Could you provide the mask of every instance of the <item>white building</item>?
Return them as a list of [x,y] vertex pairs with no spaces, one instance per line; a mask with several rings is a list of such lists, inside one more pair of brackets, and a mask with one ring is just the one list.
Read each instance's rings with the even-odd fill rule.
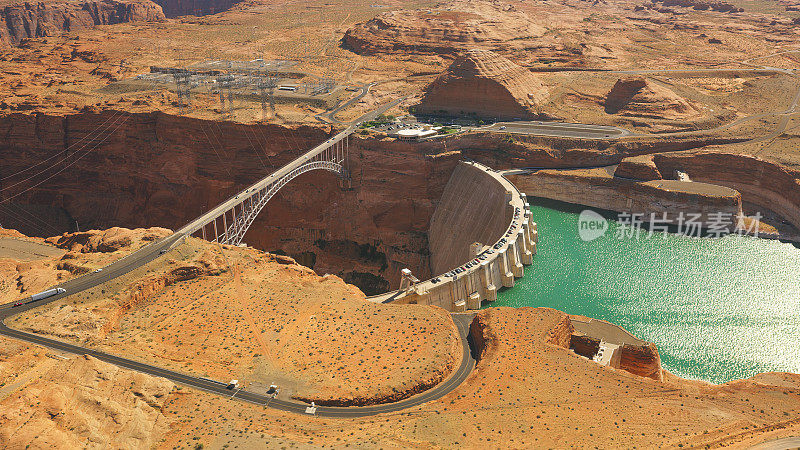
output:
[[437,131],[432,129],[425,130],[423,129],[402,129],[393,134],[393,136],[400,140],[408,141],[419,140],[419,139],[429,137],[437,134]]

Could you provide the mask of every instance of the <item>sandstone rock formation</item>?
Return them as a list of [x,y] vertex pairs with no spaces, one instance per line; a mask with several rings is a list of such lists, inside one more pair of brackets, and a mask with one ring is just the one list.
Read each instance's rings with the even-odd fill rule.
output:
[[605,98],[604,105],[608,114],[621,114],[629,116],[674,120],[691,118],[699,115],[699,110],[693,104],[679,96],[669,89],[641,76],[633,76],[619,79]]
[[[286,257],[190,238],[166,255],[109,283],[8,320],[10,326],[185,372],[220,380],[238,379],[262,394],[269,384],[280,380],[283,396],[336,405],[373,404],[399,400],[430,388],[445,379],[459,363],[462,350],[456,327],[446,310],[419,305],[393,306],[366,302],[363,293],[334,275],[320,276]],[[133,242],[141,242],[159,230],[122,230],[115,234],[128,235]],[[76,263],[108,255],[101,250],[93,253],[71,253]],[[53,279],[59,270],[51,265],[40,268],[41,276]]]
[[692,180],[723,185],[739,191],[744,202],[752,204],[766,211],[775,212],[792,225],[796,230],[800,230],[800,171],[773,163],[757,157],[727,153],[718,149],[710,149],[702,151],[687,153],[666,153],[653,155],[654,162],[662,174],[674,173],[675,169],[686,172]]
[[533,39],[544,35],[545,28],[533,22],[525,13],[486,2],[455,2],[447,5],[448,9],[434,10],[423,9],[415,10],[401,10],[388,12],[348,30],[341,41],[345,47],[359,54],[370,55],[381,53],[438,54],[453,56],[470,48],[495,48],[511,41]]
[[[722,12],[743,12],[744,9],[723,1],[710,0],[712,1],[704,0],[660,0],[665,8],[666,7],[673,6],[690,7],[695,10],[710,10]],[[658,0],[653,0],[655,4]]]
[[170,230],[162,228],[153,228],[146,230],[133,230],[117,227],[113,227],[104,231],[94,230],[85,232],[67,233],[61,236],[49,238],[45,241],[56,246],[72,252],[88,253],[95,252],[113,252],[130,248],[135,241],[146,242],[151,242],[171,234]]
[[205,15],[214,14],[228,10],[234,5],[242,0],[151,0],[161,6],[166,17],[171,18],[187,15],[194,15],[198,16]]
[[614,176],[631,179],[645,181],[660,179],[663,178],[654,162],[652,155],[642,155],[623,159],[614,171]]
[[541,103],[547,98],[547,90],[531,72],[492,52],[484,50],[472,50],[455,60],[445,73],[426,88],[424,96],[414,111],[429,114],[467,115],[488,118],[496,118],[507,119],[536,117]]
[[174,387],[171,381],[131,371],[86,356],[58,362],[45,358],[36,365],[51,367],[42,371],[32,370],[18,381],[22,386],[12,386],[13,391],[0,402],[0,443],[7,448],[45,447],[76,448],[149,448],[157,445],[170,429],[170,423],[162,411]]
[[61,0],[35,3],[23,2],[9,4],[0,9],[0,45],[10,45],[17,44],[24,39],[57,35],[63,32],[74,31],[96,26],[138,21],[163,21],[165,17],[161,7],[148,0]]
[[[3,246],[7,250],[0,253],[0,303],[10,302],[48,288],[54,285],[103,267],[169,233],[168,230],[158,228],[131,230],[120,228],[114,228],[104,231],[95,230],[77,233],[66,233],[61,236],[44,239],[32,238],[7,230],[0,231],[0,239],[7,239]],[[26,242],[32,250],[27,253],[9,252],[9,248]]]

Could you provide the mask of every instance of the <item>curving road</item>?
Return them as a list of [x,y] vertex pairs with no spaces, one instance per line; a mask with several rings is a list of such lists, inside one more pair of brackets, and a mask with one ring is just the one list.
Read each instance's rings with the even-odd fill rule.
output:
[[796,437],[792,437],[780,439],[769,441],[750,447],[749,450],[785,450],[800,449],[800,436]]
[[315,118],[320,121],[331,124],[342,124],[342,122],[335,117],[335,115],[359,101],[369,93],[369,90],[377,83],[370,83],[364,85],[359,88],[361,92],[356,96],[328,111],[315,115]]
[[[66,352],[81,355],[89,355],[103,361],[128,369],[168,379],[178,384],[264,406],[283,411],[305,414],[309,404],[297,401],[279,399],[242,389],[230,390],[225,383],[182,373],[88,348],[9,328],[5,323],[6,318],[70,295],[69,292],[37,302],[30,302],[22,306],[16,307],[5,305],[0,309],[0,334],[9,337]],[[469,325],[475,314],[451,314],[463,346],[460,364],[447,379],[433,388],[398,402],[378,405],[349,407],[334,407],[318,406],[314,414],[318,416],[335,417],[362,417],[383,413],[401,411],[442,397],[452,391],[464,381],[471,372],[475,365],[468,339]],[[169,247],[170,237],[155,245],[147,254],[153,252],[157,255],[161,249]],[[134,263],[127,263],[115,269],[129,271],[139,267]],[[72,287],[84,285],[85,281]],[[95,286],[90,283],[85,289]]]
[[[9,337],[62,351],[80,355],[90,355],[98,359],[118,366],[171,380],[175,383],[285,411],[305,414],[308,404],[299,401],[283,400],[241,389],[229,390],[225,383],[189,375],[107,353],[10,328],[5,323],[6,319],[32,309],[95,287],[128,273],[156,259],[180,244],[191,231],[208,216],[218,214],[238,201],[238,195],[225,201],[215,208],[171,235],[156,241],[105,267],[102,271],[90,273],[52,287],[63,288],[67,292],[36,301],[29,297],[21,301],[0,305],[0,334]],[[361,417],[387,412],[396,412],[440,398],[459,386],[471,372],[475,364],[470,348],[468,337],[470,323],[475,314],[452,314],[462,345],[462,354],[460,366],[445,381],[426,391],[395,403],[358,407],[316,407],[315,415],[335,417]],[[353,130],[358,122],[369,120],[401,102],[405,98],[396,100],[361,117],[333,139],[341,139],[344,133]],[[281,175],[288,165],[254,185],[254,187]],[[301,159],[327,144],[322,144],[297,160]]]

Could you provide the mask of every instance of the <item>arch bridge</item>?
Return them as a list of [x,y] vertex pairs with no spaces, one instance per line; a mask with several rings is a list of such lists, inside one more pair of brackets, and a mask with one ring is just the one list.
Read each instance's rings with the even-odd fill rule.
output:
[[314,170],[326,170],[338,174],[344,186],[350,182],[348,161],[349,145],[349,137],[356,129],[355,125],[349,127],[283,167],[255,183],[180,229],[177,233],[187,236],[201,237],[206,240],[223,244],[239,245],[257,216],[278,191],[293,179],[302,174]]

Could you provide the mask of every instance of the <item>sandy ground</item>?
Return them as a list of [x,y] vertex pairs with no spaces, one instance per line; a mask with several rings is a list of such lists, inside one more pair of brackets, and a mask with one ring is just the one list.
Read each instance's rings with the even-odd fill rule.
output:
[[[72,400],[74,406],[46,416],[50,403],[36,400],[54,397],[52,392],[97,392],[105,386],[93,381],[99,373],[109,374],[111,383],[131,379],[136,386],[115,388],[113,401],[120,404],[117,414],[129,414],[130,408],[140,408],[155,424],[168,423],[170,428],[156,426],[139,436],[142,442],[157,442],[158,448],[193,447],[198,444],[213,448],[283,447],[292,448],[346,447],[367,448],[533,448],[597,447],[608,448],[746,447],[767,440],[800,434],[800,376],[771,373],[718,386],[668,376],[664,383],[597,365],[554,343],[564,337],[567,316],[555,310],[539,308],[496,308],[480,313],[482,357],[468,380],[445,398],[402,412],[361,419],[337,420],[290,415],[188,389],[172,387],[156,380],[136,380],[134,375],[99,367],[104,364],[74,356],[67,361],[46,356],[46,351],[3,341],[0,377],[0,419],[7,444],[23,443],[46,425],[62,431],[65,424],[76,424],[76,416],[87,422],[109,420],[105,409],[111,400],[100,401],[104,408],[84,411],[93,400],[87,394]],[[112,427],[97,434],[97,442],[127,439],[125,433],[111,434]],[[153,400],[160,410],[152,412],[141,401],[126,405],[126,398],[139,396]],[[86,428],[77,427],[69,434],[84,439]],[[26,421],[29,414],[40,420]]]
[[107,230],[79,233],[45,239],[27,237],[13,230],[4,230],[0,237],[0,303],[7,303],[38,292],[56,284],[92,271],[127,255],[157,238],[165,235],[168,231],[160,228],[140,229],[133,232],[119,228],[112,228]]
[[62,256],[65,252],[52,246],[32,241],[6,237],[0,237],[0,259],[10,259],[22,261],[28,261],[58,257]]
[[116,280],[9,320],[9,325],[111,352],[165,367],[223,381],[238,379],[252,390],[265,392],[271,383],[281,386],[281,396],[351,404],[366,404],[399,399],[445,378],[460,361],[461,344],[449,314],[442,309],[412,305],[397,307],[368,303],[358,289],[333,276],[321,277],[287,257],[276,256],[248,248],[223,247],[192,238],[159,260]]

